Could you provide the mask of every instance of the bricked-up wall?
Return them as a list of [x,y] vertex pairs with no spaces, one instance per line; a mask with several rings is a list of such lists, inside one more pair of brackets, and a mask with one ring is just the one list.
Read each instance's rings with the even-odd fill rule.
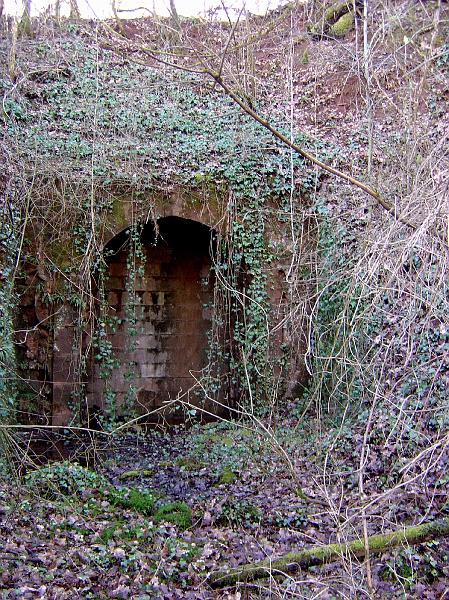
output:
[[[114,333],[110,328],[108,334],[118,366],[107,377],[92,353],[88,375],[87,396],[89,406],[104,407],[106,391],[113,391],[118,412],[127,403],[136,408],[138,413],[144,414],[189,390],[207,363],[207,335],[210,328],[214,281],[211,269],[211,230],[206,226],[194,221],[177,217],[167,217],[159,220],[157,236],[152,223],[145,226],[141,238],[144,255],[144,276],[131,279],[127,266],[129,258],[129,240],[127,230],[118,235],[106,246],[108,268],[105,290],[111,314],[121,320]],[[130,314],[136,315],[135,329],[129,327]],[[196,402],[195,392],[188,395],[191,401]],[[130,291],[134,286],[134,294]]]
[[[106,293],[109,314],[121,320],[115,331],[109,330],[107,336],[112,345],[116,366],[105,374],[98,359],[95,338],[100,330],[99,290],[93,289],[92,303],[81,309],[69,299],[61,302],[62,279],[32,259],[17,289],[21,299],[18,307],[17,330],[24,335],[16,342],[23,390],[20,394],[21,421],[26,410],[30,419],[48,421],[57,426],[66,426],[79,411],[83,420],[96,406],[101,411],[110,390],[115,393],[115,405],[122,414],[125,403],[142,415],[188,391],[207,362],[208,335],[213,322],[214,310],[222,311],[226,305],[222,289],[216,291],[210,251],[214,236],[226,236],[225,206],[215,196],[193,197],[179,189],[169,195],[154,199],[155,213],[162,216],[158,219],[159,238],[150,222],[144,229],[142,239],[145,256],[145,274],[134,282],[136,302],[131,302],[128,267],[129,249],[129,225],[138,218],[147,219],[149,211],[142,213],[131,198],[118,198],[103,230],[99,230],[99,241],[108,253]],[[307,379],[304,360],[307,343],[306,311],[302,322],[296,319],[294,329],[286,317],[292,306],[285,275],[287,267],[284,255],[280,253],[280,259],[266,264],[272,324],[276,326],[269,339],[269,353],[273,363],[286,356],[284,346],[292,348],[287,369],[275,368],[274,373],[286,386],[288,396],[294,397]],[[220,376],[221,386],[217,400],[233,409],[239,401],[241,390],[225,358],[219,359],[234,351],[238,355],[239,349],[233,339],[233,308],[224,321],[216,320],[223,324],[214,331],[215,348],[213,376]],[[266,232],[271,242],[281,249],[284,243],[282,230],[274,225]],[[126,318],[135,310],[137,335],[131,335]],[[219,403],[208,403],[203,406],[212,413],[218,413]],[[52,305],[43,305],[43,291],[46,298],[56,297]],[[247,286],[240,272],[239,285],[243,291]],[[307,294],[307,289],[295,284],[296,292]],[[192,392],[187,398],[194,403],[200,399]],[[80,332],[80,323],[85,323],[86,331]],[[87,374],[84,368],[84,356],[87,361]],[[33,247],[27,252],[33,259]],[[214,307],[214,295],[219,299]]]

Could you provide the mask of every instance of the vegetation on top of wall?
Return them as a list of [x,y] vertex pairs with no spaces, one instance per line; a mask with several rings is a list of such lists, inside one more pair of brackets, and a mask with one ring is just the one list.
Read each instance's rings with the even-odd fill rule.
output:
[[[316,188],[319,176],[306,170],[301,158],[295,157],[249,117],[240,113],[234,104],[191,74],[146,68],[115,55],[76,32],[61,31],[54,39],[25,39],[19,43],[16,65],[23,75],[16,84],[4,74],[0,86],[4,99],[4,137],[13,150],[5,167],[16,182],[16,204],[20,206],[20,189],[27,189],[34,199],[27,217],[27,231],[33,238],[33,228],[38,228],[46,268],[59,282],[46,300],[56,308],[66,298],[80,312],[79,331],[89,322],[87,296],[81,290],[90,285],[85,277],[95,270],[100,273],[97,236],[117,210],[117,192],[133,198],[137,213],[158,217],[158,208],[152,195],[162,190],[164,194],[178,186],[210,195],[211,190],[225,202],[230,193],[234,197],[233,224],[227,234],[237,251],[228,267],[217,265],[226,278],[237,280],[233,273],[246,272],[248,279],[244,312],[239,312],[240,300],[236,297],[222,309],[236,315],[233,352],[216,353],[217,361],[225,359],[231,367],[235,380],[242,389],[251,389],[252,401],[264,403],[269,394],[271,371],[268,359],[268,327],[269,315],[266,268],[272,257],[266,245],[266,218],[276,216],[283,220],[291,194],[305,197]],[[96,353],[109,370],[115,364],[101,327],[95,334]],[[323,155],[335,152],[330,146],[301,134],[296,139],[303,145],[313,144]],[[113,394],[109,394],[110,419],[115,415]],[[291,163],[297,175],[292,181]],[[8,46],[4,45],[0,52],[6,54]]]
[[[46,179],[97,180],[104,186],[121,183],[137,189],[163,185],[183,184],[201,188],[203,183],[235,185],[237,191],[241,186],[238,174],[251,166],[254,182],[268,176],[270,195],[281,195],[291,190],[288,174],[290,152],[272,139],[258,124],[238,111],[231,100],[205,86],[204,81],[191,74],[148,68],[119,57],[76,34],[62,34],[54,40],[24,40],[18,49],[17,66],[24,74],[17,85],[3,74],[0,84],[5,99],[3,119],[7,135],[15,145],[14,162],[26,165]],[[3,45],[2,54],[6,55],[7,47]],[[308,141],[300,135],[302,144]]]

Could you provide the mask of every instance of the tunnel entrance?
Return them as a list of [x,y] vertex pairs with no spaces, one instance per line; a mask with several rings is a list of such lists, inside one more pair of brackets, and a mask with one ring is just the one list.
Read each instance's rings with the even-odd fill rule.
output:
[[115,236],[105,247],[106,269],[104,297],[108,305],[106,319],[99,316],[98,327],[104,329],[104,345],[111,353],[108,373],[105,369],[99,347],[92,352],[88,372],[87,398],[89,406],[104,409],[109,397],[115,402],[117,414],[126,414],[128,408],[134,413],[143,415],[186,393],[190,402],[198,402],[197,390],[189,392],[207,362],[207,337],[211,326],[214,283],[211,255],[214,247],[214,231],[197,221],[175,217],[165,217],[144,226],[138,234],[137,251],[133,249],[133,232],[127,229]]

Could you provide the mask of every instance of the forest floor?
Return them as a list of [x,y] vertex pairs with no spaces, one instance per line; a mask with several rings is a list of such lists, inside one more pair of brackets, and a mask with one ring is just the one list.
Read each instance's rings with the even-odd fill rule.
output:
[[[350,558],[313,567],[292,577],[277,578],[231,590],[212,590],[207,583],[209,572],[329,542],[360,538],[363,527],[356,461],[363,435],[355,429],[339,439],[339,448],[333,447],[332,431],[319,446],[311,428],[298,425],[293,418],[270,436],[260,428],[220,423],[125,435],[105,443],[100,435],[93,446],[85,443],[70,444],[71,457],[88,463],[100,475],[94,476],[80,466],[69,467],[67,462],[52,462],[17,481],[3,479],[0,491],[0,598],[47,598],[51,599],[94,598],[278,598],[337,598],[368,597],[365,565]],[[373,448],[365,484],[367,499],[376,501],[366,510],[368,533],[378,533],[447,514],[447,475],[427,469],[425,486],[419,477],[403,488],[393,450]],[[441,539],[414,547],[403,547],[371,558],[375,598],[445,598],[449,589],[449,543]],[[132,491],[138,489],[144,494],[133,500]],[[333,477],[325,475],[332,465]],[[412,480],[420,472],[408,474]]]

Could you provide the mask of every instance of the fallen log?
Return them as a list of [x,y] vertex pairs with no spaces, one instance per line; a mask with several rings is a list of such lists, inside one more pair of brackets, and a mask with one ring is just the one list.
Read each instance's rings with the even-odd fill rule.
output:
[[[268,577],[272,575],[287,574],[329,561],[344,557],[346,555],[356,558],[364,558],[366,553],[364,540],[354,540],[349,542],[323,545],[289,553],[275,559],[268,559],[247,564],[234,568],[215,572],[209,576],[208,583],[215,588],[235,585],[239,582],[246,582]],[[374,555],[401,544],[415,545],[433,539],[449,535],[449,517],[418,525],[405,527],[389,533],[372,535],[368,537],[369,552]]]

